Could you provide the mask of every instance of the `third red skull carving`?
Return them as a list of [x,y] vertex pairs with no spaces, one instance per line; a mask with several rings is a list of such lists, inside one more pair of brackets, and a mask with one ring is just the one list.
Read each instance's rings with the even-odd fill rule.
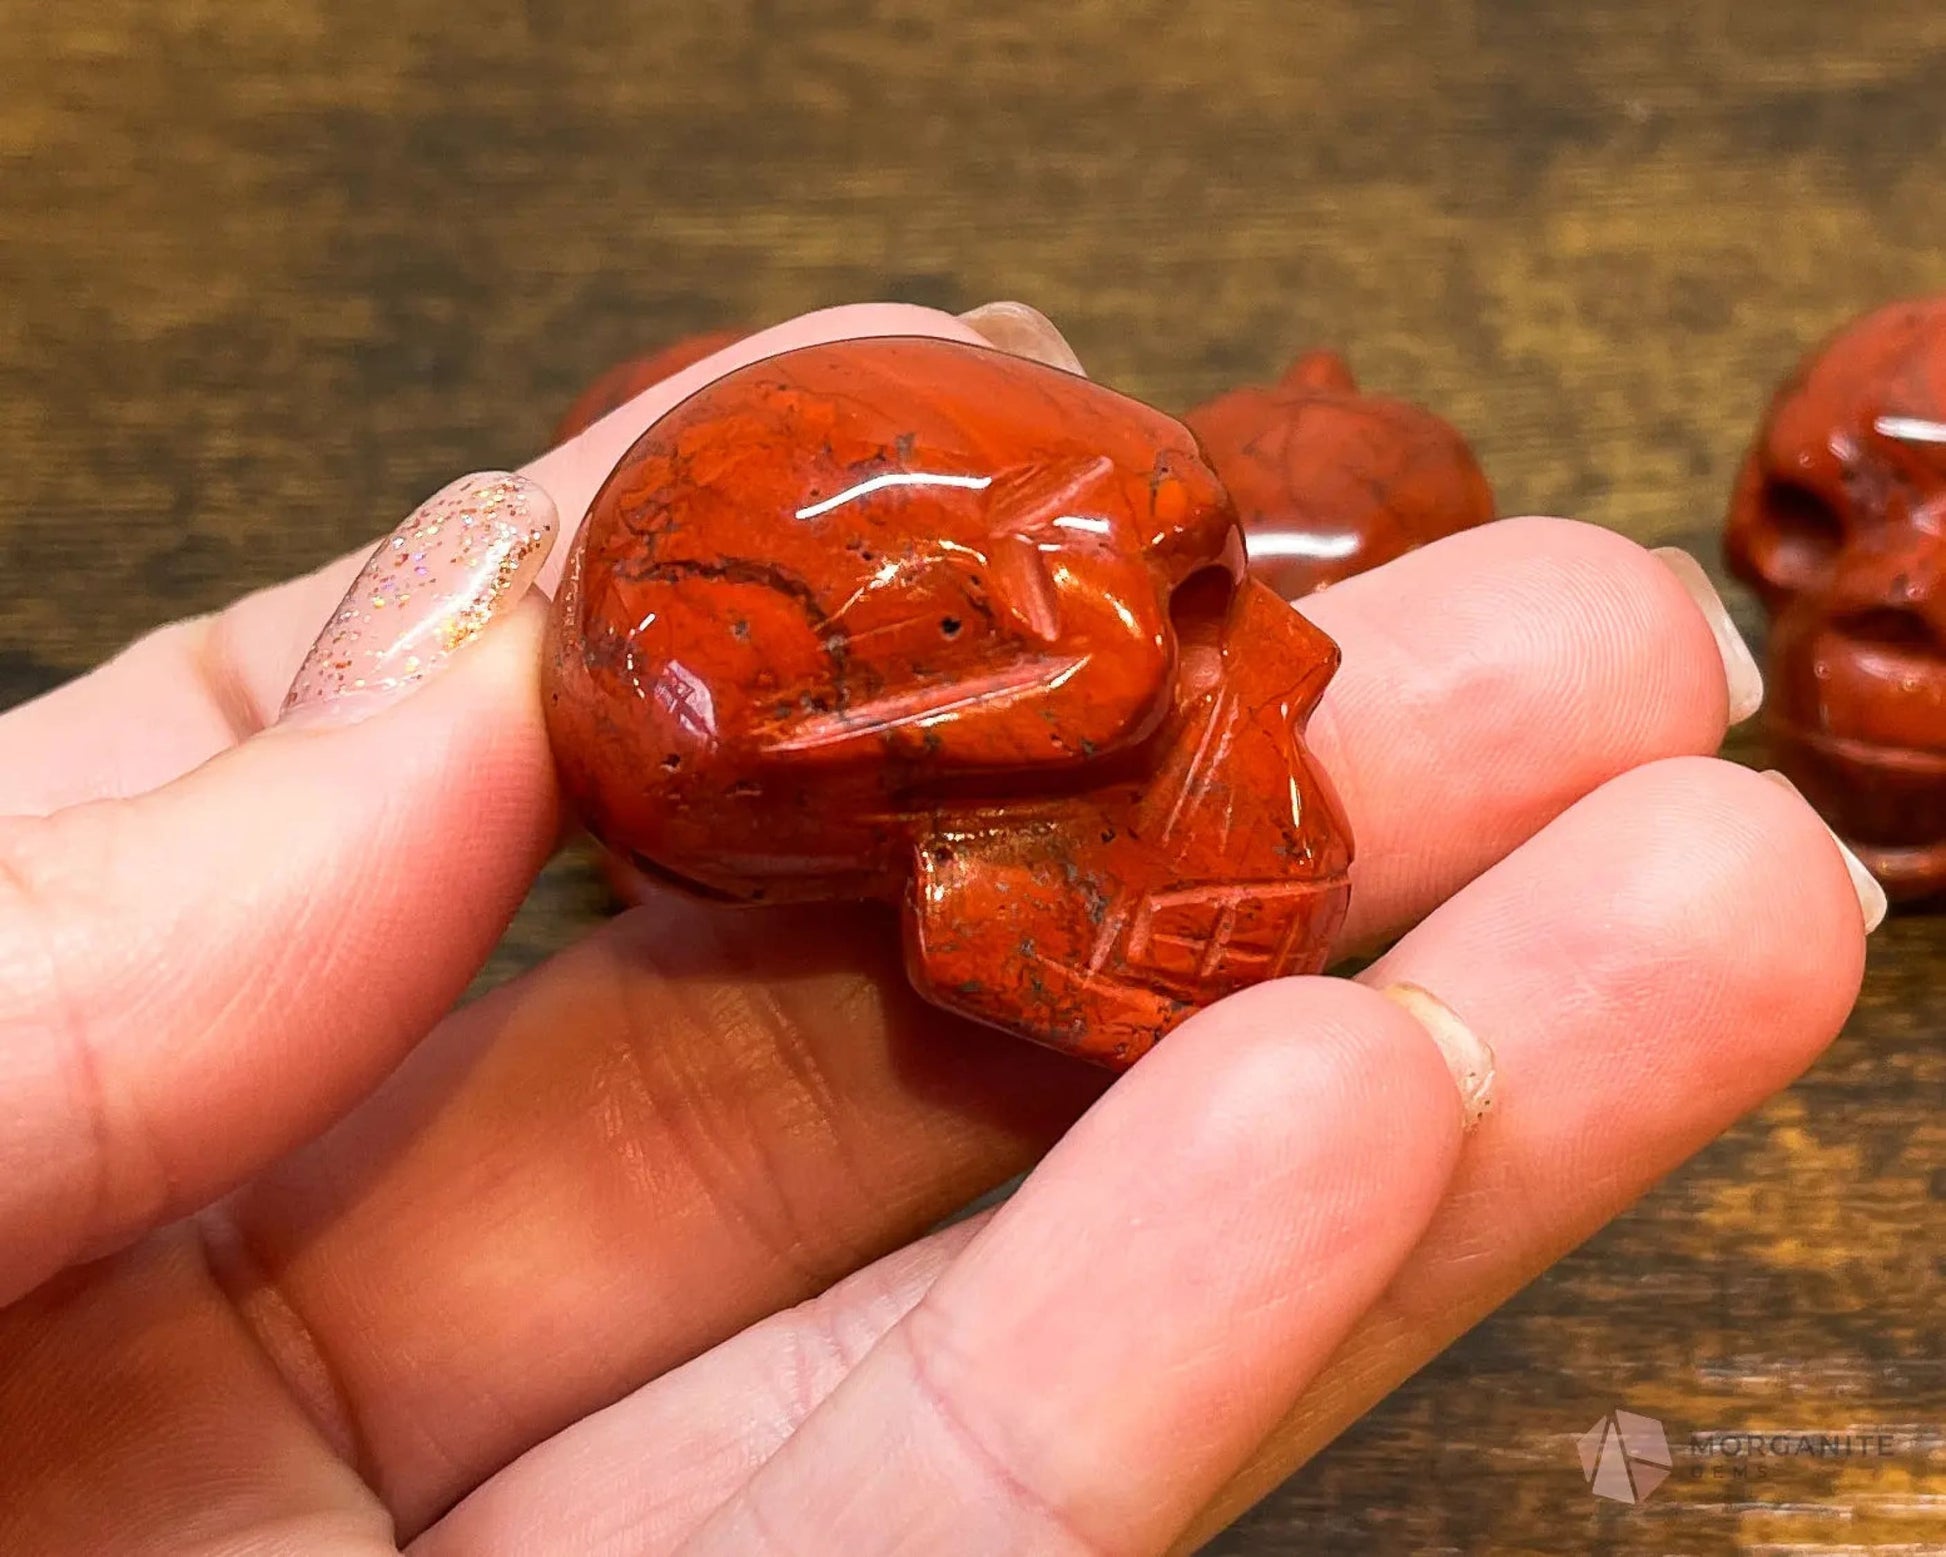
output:
[[1813,354],[1775,396],[1736,484],[1725,547],[1731,568],[1756,589],[1772,614],[1766,716],[1777,760],[1897,899],[1926,896],[1946,888],[1946,296],[1891,305],[1852,324]]
[[939,1005],[1109,1064],[1129,1064],[1190,1011],[1245,983],[1322,966],[1347,904],[1350,839],[1339,805],[1303,746],[1302,730],[1338,659],[1333,644],[1262,585],[1241,583],[1241,540],[1231,502],[1182,424],[1087,380],[977,346],[905,337],[805,348],[732,372],[667,414],[634,445],[596,499],[555,602],[548,660],[548,719],[566,790],[595,835],[646,867],[723,898],[773,902],[875,897],[902,904],[913,982]]

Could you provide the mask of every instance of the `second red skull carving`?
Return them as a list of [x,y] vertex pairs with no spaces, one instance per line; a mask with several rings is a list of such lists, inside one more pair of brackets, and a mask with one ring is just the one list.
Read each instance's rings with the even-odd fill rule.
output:
[[1338,661],[1335,646],[1263,585],[1241,580],[1242,543],[1232,503],[1182,424],[1090,381],[976,346],[889,338],[802,349],[729,373],[650,427],[603,486],[571,557],[551,623],[547,684],[549,726],[567,792],[596,836],[647,868],[726,899],[774,902],[877,898],[901,904],[913,982],[935,1004],[1107,1064],[1129,1064],[1192,1010],[1246,983],[1322,966],[1346,909],[1351,843],[1339,804],[1302,743],[1303,728]]
[[1914,899],[1946,891],[1946,296],[1890,305],[1855,322],[1810,356],[1775,396],[1738,479],[1725,537],[1728,562],[1772,612],[1766,717],[1777,760],[1895,898]]
[[572,403],[555,428],[552,441],[557,446],[661,381],[742,339],[738,331],[705,332],[682,338],[656,351],[616,363],[587,386]]
[[1276,385],[1242,387],[1189,412],[1185,418],[1235,501],[1248,540],[1251,572],[1289,599],[1378,566],[1425,543],[1492,520],[1495,502],[1485,475],[1459,432],[1419,405],[1362,393],[1342,356],[1322,350],[1300,357]]

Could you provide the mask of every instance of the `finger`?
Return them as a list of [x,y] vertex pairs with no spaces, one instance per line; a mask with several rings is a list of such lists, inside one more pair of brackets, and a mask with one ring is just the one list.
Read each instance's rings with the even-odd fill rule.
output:
[[179,1226],[159,1233],[132,1250],[56,1279],[0,1312],[0,1550],[12,1557],[157,1557],[281,1552],[348,1557],[383,1557],[397,1552],[386,1510],[305,1421],[208,1281],[193,1237]]
[[1356,841],[1352,901],[1341,944],[1352,951],[1393,936],[1601,783],[1640,764],[1667,756],[1715,752],[1730,712],[1725,657],[1703,611],[1668,564],[1626,538],[1595,526],[1544,517],[1506,520],[1457,534],[1303,600],[1299,607],[1342,645],[1345,660],[1311,726],[1308,742],[1345,802]]
[[1205,1013],[1107,1095],[794,1436],[690,1542],[697,1553],[770,1550],[1145,1551],[1168,1541],[1234,1469],[1388,1279],[1428,1219],[1459,1153],[1461,1110],[1452,1079],[1426,1032],[1392,1003],[1350,984],[1296,979],[1262,988]]
[[[777,1308],[806,1298],[1028,1164],[1088,1102],[1100,1083],[1020,1044],[940,1019],[910,995],[886,919],[831,911],[782,918],[717,909],[677,915],[667,902],[464,1012],[413,1083],[228,1207],[261,1267],[242,1283],[247,1308],[303,1313],[307,1335],[293,1375],[332,1374],[368,1463],[408,1531],[535,1442]],[[1725,703],[1722,666],[1705,622],[1663,567],[1633,544],[1586,526],[1534,521],[1471,534],[1446,567],[1437,547],[1339,587],[1346,703],[1319,721],[1372,873],[1353,892],[1365,935],[1424,913],[1446,883],[1472,873],[1619,767],[1717,742]],[[1485,790],[1466,775],[1472,764],[1492,766],[1501,787]],[[458,1307],[470,1316],[463,1336],[440,1317]],[[433,1115],[438,1122],[402,1145],[394,1139]],[[1526,644],[1524,670],[1503,643]]]
[[[1372,985],[1404,980],[1435,992],[1494,1046],[1496,1108],[1472,1138],[1430,1229],[1292,1412],[1192,1527],[1204,1540],[1506,1297],[1810,1063],[1840,1025],[1858,984],[1862,956],[1859,905],[1829,835],[1804,805],[1739,767],[1692,760],[1650,765],[1604,787],[1440,910],[1361,977]],[[780,1446],[936,1280],[953,1249],[921,1244],[741,1336],[535,1449],[455,1510],[456,1550],[517,1550],[486,1538],[544,1521],[566,1533],[585,1520],[588,1552],[673,1546]],[[603,1485],[613,1473],[614,1499],[590,1501],[575,1490]]]
[[457,654],[445,671],[392,708],[353,725],[269,732],[150,794],[0,824],[0,1302],[26,1290],[55,1270],[207,1200],[317,1130],[376,1082],[448,1009],[502,931],[553,840],[559,819],[536,682],[540,615],[536,601]]
[[[44,813],[88,799],[134,795],[168,782],[271,722],[299,663],[365,558],[369,547],[299,578],[246,597],[218,614],[159,628],[101,668],[0,717],[0,815]],[[925,334],[977,341],[981,335],[948,314],[904,305],[872,304],[827,309],[757,333],[670,377],[523,469],[559,506],[565,534],[541,576],[541,589],[550,594],[570,548],[567,544],[603,480],[642,430],[694,390],[744,363],[816,342],[892,334]]]
[[1425,922],[1362,976],[1374,985],[1401,980],[1434,991],[1495,1048],[1499,1100],[1424,1240],[1327,1369],[1192,1530],[1207,1539],[1505,1299],[1632,1203],[1668,1172],[1804,1071],[1838,1033],[1856,998],[1865,958],[1859,890],[1828,830],[1799,797],[1734,764],[1693,760],[1655,764],[1613,781]]
[[890,918],[860,910],[778,915],[659,901],[616,920],[548,965],[457,1012],[368,1106],[207,1216],[221,1280],[329,1436],[351,1446],[407,1536],[538,1439],[923,1231],[991,1185],[996,1166],[1030,1161],[1100,1093],[1108,1074],[1006,1036],[945,1018],[911,992]]
[[636,1393],[563,1429],[478,1488],[410,1545],[411,1557],[487,1557],[562,1548],[586,1557],[629,1557],[675,1550],[767,1461],[920,1298],[993,1216],[982,1210],[865,1266],[817,1298],[762,1321]]

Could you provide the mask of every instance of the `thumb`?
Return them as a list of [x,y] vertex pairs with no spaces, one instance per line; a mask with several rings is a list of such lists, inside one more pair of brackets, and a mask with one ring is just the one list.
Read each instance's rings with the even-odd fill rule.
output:
[[[418,612],[392,615],[379,635],[354,607],[393,543],[384,541],[295,685],[286,720],[150,794],[0,822],[0,1304],[68,1264],[99,1253],[215,1196],[320,1129],[376,1084],[452,1005],[500,935],[558,834],[558,803],[537,686],[543,603],[522,599],[553,535],[552,505],[527,483],[529,546],[495,566],[484,592],[423,590]],[[466,612],[427,629],[428,600]]]

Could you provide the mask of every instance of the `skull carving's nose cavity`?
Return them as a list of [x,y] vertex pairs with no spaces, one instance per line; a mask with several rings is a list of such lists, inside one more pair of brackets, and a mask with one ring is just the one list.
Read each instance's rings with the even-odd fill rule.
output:
[[1205,567],[1195,572],[1177,586],[1170,598],[1170,610],[1172,625],[1181,643],[1215,644],[1220,638],[1224,619],[1236,586],[1228,572],[1220,567]]
[[1185,689],[1193,696],[1216,687],[1222,676],[1220,644],[1224,620],[1236,586],[1228,571],[1218,566],[1199,570],[1175,588],[1170,600],[1171,622],[1177,638],[1178,675]]
[[1843,613],[1832,625],[1846,637],[1856,642],[1899,651],[1904,654],[1935,656],[1946,660],[1946,646],[1927,619],[1916,611],[1893,606],[1883,606]]
[[1810,489],[1791,481],[1776,480],[1766,486],[1762,508],[1770,533],[1769,569],[1780,583],[1796,584],[1810,580],[1837,556],[1846,541],[1843,521],[1831,504]]

